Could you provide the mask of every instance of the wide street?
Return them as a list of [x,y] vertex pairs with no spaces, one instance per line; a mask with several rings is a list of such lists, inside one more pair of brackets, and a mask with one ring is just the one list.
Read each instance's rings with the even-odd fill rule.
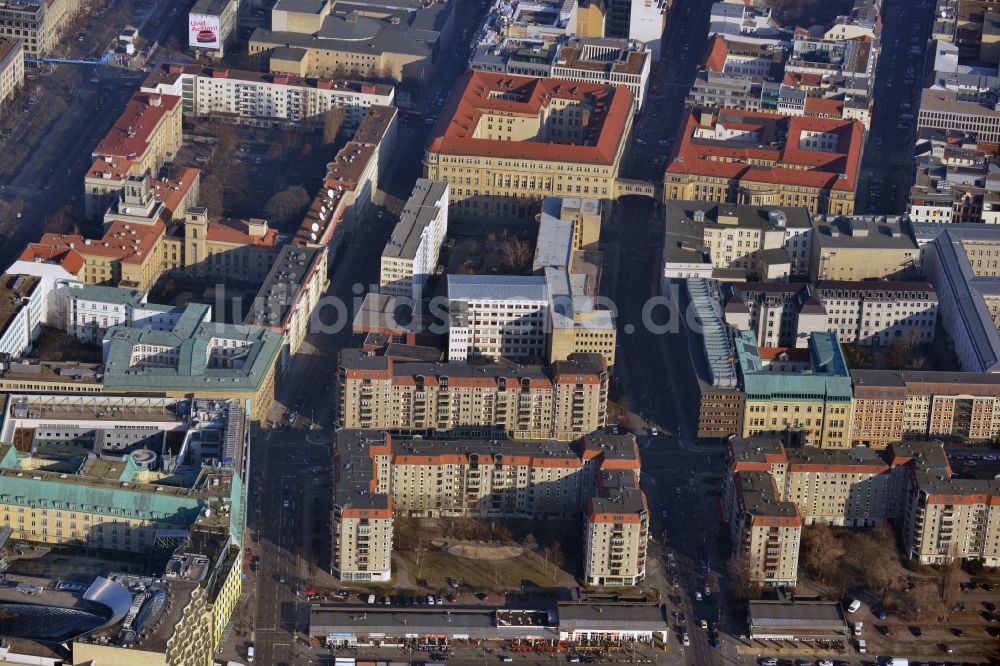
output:
[[927,48],[933,18],[933,3],[922,5],[904,0],[886,0],[883,12],[885,19],[881,42],[881,51],[874,86],[874,112],[862,162],[862,170],[857,189],[856,210],[860,213],[899,214],[905,211],[910,187],[913,181],[913,156],[916,133],[916,122],[927,59],[932,57]]
[[[30,145],[32,151],[15,176],[0,178],[0,264],[7,266],[15,260],[26,244],[37,240],[44,231],[47,220],[76,195],[82,200],[84,175],[92,163],[91,152],[121,113],[127,100],[145,77],[143,73],[105,65],[60,63],[53,65],[51,74],[29,68],[27,72],[37,84],[29,89],[36,99],[35,105],[12,109],[15,116],[3,124],[12,131],[0,144],[0,148]],[[83,41],[68,39],[62,48],[61,57],[92,59],[100,55],[123,26],[105,25],[99,16],[85,32]],[[177,17],[177,12],[167,12],[170,3],[154,3],[132,19],[135,24],[144,27],[141,33],[150,42],[156,42],[169,28],[170,23],[161,19],[165,16]],[[64,110],[49,126],[39,126],[35,117],[57,98],[64,103]],[[106,13],[110,14],[127,0],[114,0]]]

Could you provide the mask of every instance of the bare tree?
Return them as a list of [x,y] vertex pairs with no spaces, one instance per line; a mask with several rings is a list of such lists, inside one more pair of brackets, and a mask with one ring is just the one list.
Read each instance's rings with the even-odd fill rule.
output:
[[902,581],[894,535],[888,528],[881,529],[881,526],[868,533],[855,535],[855,555],[867,585],[871,592],[883,602],[894,592],[902,588]]
[[529,533],[524,539],[522,543],[523,548],[527,550],[534,550],[538,546],[536,539],[533,534]]
[[939,583],[939,592],[940,598],[943,608],[942,617],[946,622],[957,601],[961,576],[961,559],[957,557],[953,557],[951,561],[944,567]]
[[343,107],[335,106],[328,110],[324,117],[323,140],[324,144],[332,144],[336,142],[338,136],[342,129],[346,119],[346,112]]
[[833,533],[829,526],[825,524],[814,524],[804,528],[802,534],[802,562],[806,569],[813,575],[824,582],[828,581],[835,571],[840,558],[845,552],[843,546]]
[[293,186],[273,195],[264,207],[264,216],[271,222],[277,226],[282,227],[299,220],[308,206],[311,200],[305,189],[300,186]]
[[759,588],[760,570],[759,563],[752,562],[749,554],[741,550],[731,557],[727,564],[727,571],[731,586],[731,593],[736,599],[744,600],[754,596]]
[[521,239],[513,238],[503,242],[500,249],[505,265],[513,272],[521,272],[527,269],[533,257],[533,251],[529,243]]
[[550,575],[553,582],[556,582],[558,573],[565,563],[565,558],[562,547],[559,541],[554,541],[551,546],[543,550],[542,556],[550,566]]

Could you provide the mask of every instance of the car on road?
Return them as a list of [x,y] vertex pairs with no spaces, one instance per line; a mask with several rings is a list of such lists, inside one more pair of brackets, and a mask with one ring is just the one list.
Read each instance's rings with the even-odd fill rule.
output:
[[699,620],[699,625],[702,629],[706,629],[708,628],[708,624],[706,619],[703,618]]
[[500,661],[503,663],[509,663],[513,662],[513,657],[509,655],[500,655]]
[[861,606],[861,600],[854,599],[847,608],[847,613],[854,613],[858,611]]
[[567,655],[567,661],[571,663],[579,663],[580,661],[580,657],[576,655]]
[[694,594],[694,599],[699,602],[703,600],[702,592],[698,591],[697,590]]
[[777,659],[773,657],[762,657],[759,661],[760,666],[777,666]]
[[690,646],[690,638],[688,633],[682,633],[681,635],[680,633],[680,638],[682,645],[686,646]]
[[964,637],[964,631],[961,627],[956,627],[951,629],[951,633],[955,636],[958,637]]
[[284,499],[282,504],[283,508],[284,508],[288,509],[290,504],[288,499]]

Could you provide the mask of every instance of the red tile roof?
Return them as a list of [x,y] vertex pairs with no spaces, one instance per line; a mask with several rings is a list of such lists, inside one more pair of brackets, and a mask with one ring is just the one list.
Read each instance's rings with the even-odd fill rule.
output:
[[262,235],[252,235],[249,228],[251,223],[246,220],[219,218],[209,222],[206,235],[208,240],[219,242],[277,248],[277,230],[267,227]]
[[84,265],[83,257],[73,249],[37,243],[27,245],[18,258],[23,261],[58,264],[70,274],[77,275]]
[[201,170],[193,167],[183,167],[178,169],[175,177],[168,179],[150,179],[149,183],[154,199],[163,203],[168,219],[178,212],[183,215],[184,211],[177,210],[182,201],[200,177]]
[[[628,88],[556,79],[542,79],[482,72],[467,72],[459,81],[443,110],[441,119],[432,131],[427,151],[435,153],[574,162],[609,165],[613,163],[632,113],[633,98]],[[553,99],[588,101],[595,103],[595,110],[588,124],[588,145],[559,144],[530,141],[507,141],[472,138],[483,112],[495,112],[524,116],[537,116]],[[494,92],[506,97],[490,97]]]
[[129,158],[140,156],[148,149],[149,138],[164,116],[173,110],[181,101],[180,97],[169,95],[159,95],[140,91],[133,95],[121,115],[93,152],[94,156],[117,156]]
[[81,235],[45,233],[38,244],[50,246],[55,251],[65,251],[74,249],[82,255],[100,255],[125,263],[140,263],[146,259],[166,230],[163,221],[157,220],[153,225],[137,224],[117,220],[112,222],[101,239],[87,239]]
[[717,73],[723,72],[728,54],[728,47],[724,38],[720,34],[715,34],[712,38],[708,46],[705,58],[705,68],[710,71]]
[[[685,174],[747,180],[751,182],[778,183],[853,192],[857,180],[864,132],[863,124],[855,120],[779,116],[765,113],[721,109],[712,113],[712,123],[720,122],[727,127],[746,125],[772,126],[783,124],[787,132],[785,141],[771,145],[748,144],[737,141],[717,141],[694,138],[701,111],[693,110],[688,116],[681,140],[674,149],[673,158],[667,168],[667,174]],[[804,130],[835,134],[838,138],[836,150],[830,151],[800,148],[798,138]],[[760,165],[759,161],[773,162],[771,167]],[[750,167],[751,160],[759,162]]]
[[812,97],[807,97],[805,103],[805,115],[811,117],[842,118],[843,112],[843,101],[841,100]]

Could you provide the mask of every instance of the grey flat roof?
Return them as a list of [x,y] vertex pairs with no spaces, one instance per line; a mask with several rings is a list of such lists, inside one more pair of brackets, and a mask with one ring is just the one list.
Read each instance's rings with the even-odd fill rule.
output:
[[258,293],[246,318],[244,323],[279,328],[284,326],[298,295],[321,253],[325,251],[324,247],[288,245],[283,247]]
[[412,195],[407,201],[393,230],[391,237],[383,249],[382,256],[387,257],[411,259],[415,257],[423,232],[442,211],[434,204],[441,199],[447,188],[447,182],[420,178],[417,182]]
[[318,14],[324,9],[327,4],[328,0],[277,0],[272,10],[299,13],[305,13]]
[[782,627],[807,627],[836,629],[847,628],[841,604],[834,601],[808,601],[788,602],[765,600],[749,601],[749,609],[752,626],[773,628]]
[[545,301],[547,297],[546,279],[542,276],[526,276],[448,275],[448,299],[453,300],[475,301],[482,300]]

